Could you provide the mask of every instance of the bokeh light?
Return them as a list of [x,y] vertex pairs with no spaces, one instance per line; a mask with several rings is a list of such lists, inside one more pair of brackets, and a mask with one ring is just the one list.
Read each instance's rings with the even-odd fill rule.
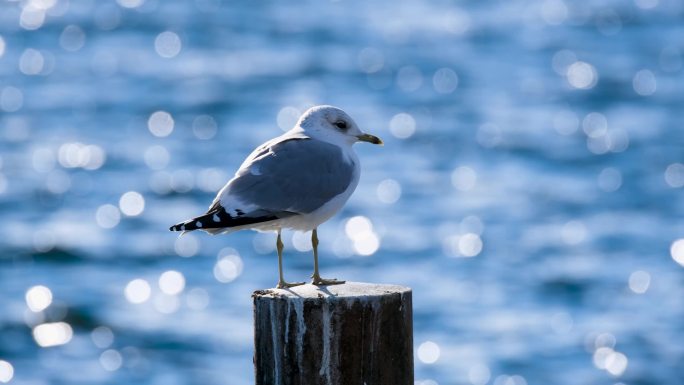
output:
[[465,257],[473,257],[478,255],[482,251],[483,243],[479,235],[471,233],[467,233],[459,237],[458,244],[458,248],[461,255]]
[[606,118],[603,114],[596,112],[591,112],[585,116],[582,122],[582,128],[586,135],[592,138],[596,138],[604,136],[608,130],[608,122]]
[[195,256],[198,253],[200,245],[197,237],[193,234],[183,234],[176,239],[174,245],[174,250],[179,256],[187,258]]
[[105,229],[110,229],[115,227],[119,224],[121,217],[121,213],[117,207],[111,204],[106,204],[98,207],[95,214],[97,225]]
[[601,171],[598,177],[598,185],[603,191],[608,192],[612,192],[616,191],[621,187],[622,183],[622,175],[620,171],[616,168],[608,167]]
[[168,295],[177,295],[183,292],[185,285],[185,278],[182,273],[174,270],[169,270],[162,273],[159,279],[158,283],[160,288],[162,292]]
[[43,71],[45,60],[41,52],[31,48],[27,48],[22,54],[19,61],[19,68],[22,73],[26,75],[38,75]]
[[94,345],[99,348],[104,349],[108,348],[113,344],[114,340],[114,334],[112,330],[108,327],[104,326],[99,326],[92,330],[91,335],[90,335]]
[[633,85],[634,91],[638,94],[642,96],[648,96],[652,95],[656,92],[657,88],[656,78],[652,71],[644,69],[637,72],[634,76],[633,81]]
[[608,150],[614,153],[618,153],[623,152],[628,149],[630,142],[630,138],[627,130],[619,128],[613,128],[608,131],[605,137],[606,144]]
[[406,139],[410,137],[415,133],[416,129],[416,122],[414,118],[410,114],[406,113],[399,113],[392,117],[389,125],[391,134],[400,139]]
[[417,356],[419,360],[423,363],[428,364],[433,364],[439,360],[441,352],[440,348],[438,344],[432,341],[425,341],[418,346],[417,352]]
[[38,29],[42,27],[44,23],[46,18],[46,14],[45,10],[37,7],[32,3],[30,3],[22,9],[19,21],[22,28],[29,31]]
[[25,298],[27,305],[31,311],[35,312],[39,312],[44,310],[49,307],[52,302],[53,297],[50,289],[44,286],[38,285],[30,288],[26,293]]
[[24,97],[23,92],[19,89],[15,87],[11,86],[3,87],[0,93],[0,108],[6,112],[15,112],[21,109],[24,103]]
[[609,333],[601,333],[594,336],[593,340],[591,340],[591,351],[595,350],[602,347],[614,348],[617,342],[616,338],[613,334]]
[[627,368],[628,364],[628,359],[623,353],[614,351],[611,347],[600,347],[594,352],[593,359],[594,364],[597,368],[602,369],[614,376],[621,376]]
[[679,265],[684,266],[684,239],[678,239],[672,243],[670,250],[671,256],[675,262],[677,262]]
[[233,281],[242,274],[243,264],[241,257],[236,254],[230,253],[223,255],[225,253],[219,253],[220,256],[214,266],[213,272],[216,280],[223,283],[228,283]]
[[279,128],[284,131],[287,131],[294,127],[298,120],[301,114],[301,111],[294,107],[290,106],[287,106],[280,109],[277,115],[276,121]]
[[149,116],[148,123],[148,129],[154,136],[159,137],[165,137],[170,135],[173,131],[175,122],[171,114],[165,111],[156,111]]
[[680,188],[684,186],[684,164],[678,163],[673,163],[668,165],[664,174],[665,180],[668,185],[673,188]]
[[642,294],[646,292],[649,288],[651,280],[651,275],[645,271],[640,270],[632,273],[629,277],[628,283],[630,290],[637,294]]
[[53,323],[47,323],[41,324],[33,328],[33,337],[37,344],[42,347],[50,347],[62,345],[69,343],[73,336],[73,330],[71,326],[64,322],[57,322]]
[[[483,241],[479,234],[480,233],[467,232],[462,234],[449,235],[443,239],[443,248],[446,255],[453,257],[463,257],[468,258],[477,256],[482,252],[483,246]],[[465,230],[469,227],[461,225]],[[475,230],[481,231],[481,228]]]
[[213,116],[207,115],[199,115],[193,119],[192,125],[192,129],[195,136],[199,139],[204,140],[208,140],[212,139],[216,135],[218,130],[218,126],[216,121]]
[[75,52],[81,49],[85,45],[86,36],[83,30],[79,26],[75,25],[70,25],[65,27],[60,36],[59,42],[61,47],[66,51]]
[[372,223],[367,217],[361,216],[356,216],[347,220],[345,226],[345,231],[347,236],[353,243],[353,248],[356,254],[362,256],[370,256],[377,252],[380,246],[380,240],[378,236],[374,231]]
[[141,304],[149,300],[151,295],[151,287],[147,281],[143,279],[139,278],[131,281],[125,286],[124,293],[125,297],[130,303],[135,304]]
[[449,68],[441,68],[434,73],[433,80],[433,86],[436,92],[443,94],[449,94],[455,91],[458,86],[459,78],[455,71]]
[[58,152],[58,160],[61,166],[65,168],[82,168],[88,170],[96,170],[102,167],[106,160],[106,154],[103,148],[97,145],[89,145],[78,142],[68,142],[61,145]]
[[376,192],[378,198],[382,203],[389,204],[393,204],[397,202],[400,198],[402,193],[402,188],[398,181],[391,179],[385,179],[379,183]]
[[36,251],[41,253],[47,252],[51,250],[55,247],[57,240],[53,232],[49,230],[37,230],[33,236],[33,246]]
[[598,83],[598,74],[594,66],[586,62],[578,61],[568,66],[566,75],[568,83],[573,87],[579,89],[591,89]]
[[14,375],[14,369],[12,365],[8,361],[2,360],[0,358],[0,383],[8,383],[13,379]]
[[145,201],[142,195],[135,191],[129,191],[122,195],[119,201],[119,208],[124,215],[129,216],[137,216],[141,214],[144,210],[145,206]]
[[122,366],[123,360],[121,354],[117,351],[112,349],[108,349],[101,353],[99,361],[103,369],[110,372],[118,370]]
[[176,33],[170,31],[166,31],[161,33],[156,37],[155,42],[155,50],[160,57],[165,58],[172,58],[178,55],[182,48],[182,44],[180,38]]

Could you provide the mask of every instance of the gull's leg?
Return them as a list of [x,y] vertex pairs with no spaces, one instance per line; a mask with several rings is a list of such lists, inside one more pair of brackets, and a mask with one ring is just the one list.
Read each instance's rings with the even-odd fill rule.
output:
[[277,244],[276,242],[278,256],[279,272],[279,279],[278,283],[276,287],[279,288],[287,288],[296,286],[304,284],[304,282],[289,283],[284,280],[283,275],[282,260],[283,244],[281,238],[281,231],[279,228],[277,238]]
[[317,285],[327,285],[342,284],[346,282],[335,279],[325,279],[320,277],[318,265],[318,253],[317,248],[319,243],[317,235],[317,229],[312,230],[312,243],[314,258],[314,272],[312,276],[312,284]]

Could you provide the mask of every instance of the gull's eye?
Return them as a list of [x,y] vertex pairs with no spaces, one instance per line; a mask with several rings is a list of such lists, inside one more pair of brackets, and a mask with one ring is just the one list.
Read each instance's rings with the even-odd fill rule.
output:
[[347,125],[348,124],[344,121],[341,120],[334,123],[336,127],[340,129],[345,130],[348,128]]

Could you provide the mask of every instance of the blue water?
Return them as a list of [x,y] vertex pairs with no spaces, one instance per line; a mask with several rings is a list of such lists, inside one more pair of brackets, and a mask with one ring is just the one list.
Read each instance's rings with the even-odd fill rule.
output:
[[[385,139],[385,147],[357,145],[363,169],[359,187],[342,212],[320,228],[322,275],[357,281],[403,284],[414,289],[416,384],[497,385],[681,384],[684,380],[684,256],[684,197],[684,114],[684,3],[676,0],[506,1],[257,2],[128,0],[0,1],[0,218],[0,380],[16,384],[252,384],[252,290],[274,286],[277,272],[273,235],[243,232],[217,238],[201,233],[179,238],[167,226],[202,212],[253,147],[289,128],[299,112],[317,103],[342,106],[363,129]],[[286,279],[299,280],[309,277],[312,263],[305,236],[286,237]]]

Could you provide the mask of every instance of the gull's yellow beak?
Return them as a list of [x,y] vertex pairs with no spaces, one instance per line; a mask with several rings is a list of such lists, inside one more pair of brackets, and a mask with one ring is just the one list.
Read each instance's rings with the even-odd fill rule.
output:
[[367,142],[378,145],[384,145],[383,141],[379,138],[373,135],[367,134],[362,134],[357,136],[357,137],[359,141]]

